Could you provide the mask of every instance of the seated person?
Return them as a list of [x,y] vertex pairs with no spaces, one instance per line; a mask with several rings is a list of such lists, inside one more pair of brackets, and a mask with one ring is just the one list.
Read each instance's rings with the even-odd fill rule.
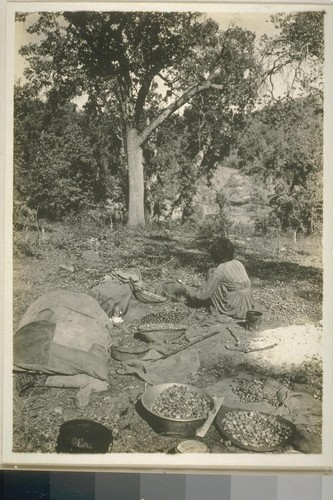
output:
[[210,269],[207,274],[206,282],[197,289],[184,285],[183,295],[187,298],[188,302],[194,305],[208,305],[210,310],[236,318],[240,319],[244,319],[248,310],[253,310],[253,302],[251,288],[251,283],[243,264],[234,258],[234,247],[229,239],[223,237],[217,239],[212,245],[210,251],[212,257],[219,265],[215,268]]

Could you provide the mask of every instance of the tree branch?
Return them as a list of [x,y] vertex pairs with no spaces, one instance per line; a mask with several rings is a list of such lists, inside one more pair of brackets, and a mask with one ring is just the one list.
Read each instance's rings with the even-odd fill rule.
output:
[[211,88],[219,90],[224,90],[225,86],[224,88],[224,85],[217,84],[211,83],[210,86]]
[[142,114],[143,109],[146,98],[148,94],[153,77],[153,75],[149,73],[145,77],[139,90],[136,101],[135,108],[135,119],[136,123],[138,123]]
[[154,130],[164,122],[168,117],[185,104],[194,96],[199,93],[213,86],[207,79],[203,84],[198,84],[194,86],[189,89],[181,96],[173,102],[159,114],[155,120],[147,127],[144,130],[139,137],[139,145],[143,144]]
[[180,79],[179,78],[178,76],[171,81],[170,81],[159,72],[157,75],[158,76],[169,85],[171,85],[171,86],[176,82]]
[[185,93],[180,96],[172,103],[160,113],[157,117],[140,135],[139,140],[141,146],[147,139],[154,130],[165,121],[168,117],[185,104],[193,97],[197,94],[210,88],[224,91],[224,85],[216,84],[212,82],[213,78],[217,76],[220,72],[220,69],[215,67],[210,73],[204,82],[196,85],[188,89]]

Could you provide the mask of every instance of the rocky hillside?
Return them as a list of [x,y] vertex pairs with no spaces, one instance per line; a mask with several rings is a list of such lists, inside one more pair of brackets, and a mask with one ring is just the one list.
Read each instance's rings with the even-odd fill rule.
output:
[[232,168],[223,166],[219,166],[208,185],[205,179],[200,180],[197,194],[194,199],[196,216],[200,219],[219,213],[220,208],[217,202],[217,195],[224,199],[224,213],[227,218],[230,225],[230,229],[237,228],[249,232],[253,231],[254,219],[258,206],[258,202],[254,192],[252,180],[249,176],[242,174],[239,170]]

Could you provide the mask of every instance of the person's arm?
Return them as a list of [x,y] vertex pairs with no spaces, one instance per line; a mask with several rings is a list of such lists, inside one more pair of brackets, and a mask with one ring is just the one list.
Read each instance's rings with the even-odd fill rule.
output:
[[213,294],[219,281],[219,279],[215,272],[209,272],[207,278],[206,282],[198,288],[194,290],[186,286],[186,297],[194,301],[202,302],[206,302]]

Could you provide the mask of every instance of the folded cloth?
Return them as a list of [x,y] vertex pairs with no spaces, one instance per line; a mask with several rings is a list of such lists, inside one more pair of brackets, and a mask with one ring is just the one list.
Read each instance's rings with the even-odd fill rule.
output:
[[277,397],[280,405],[275,414],[283,417],[291,420],[296,424],[313,425],[317,424],[318,418],[322,416],[322,403],[309,394],[307,393],[295,392],[290,390],[283,386],[277,393]]
[[75,405],[80,408],[85,407],[89,403],[92,392],[103,392],[107,390],[107,383],[103,381],[98,380],[94,379],[96,380],[92,382],[83,387],[82,389],[77,392],[75,399]]
[[121,316],[125,315],[128,309],[129,305],[129,301],[131,297],[132,292],[128,284],[121,283],[116,279],[111,279],[113,280],[108,280],[98,285],[91,289],[89,293],[99,304],[105,313],[110,317],[111,317],[116,304],[119,306],[121,312]]
[[125,283],[129,283],[131,279],[134,282],[140,282],[141,280],[141,273],[139,269],[135,268],[131,268],[127,270],[116,270],[112,271],[112,274],[118,278],[123,282]]
[[47,377],[45,384],[47,387],[62,388],[80,388],[85,386],[97,380],[95,378],[85,374],[78,374],[76,375],[55,375]]
[[194,375],[200,369],[200,362],[198,353],[195,351],[187,351],[178,353],[166,359],[158,359],[149,361],[141,360],[131,360],[124,363],[121,371],[117,372],[121,374],[137,374],[140,378],[153,385],[157,384],[173,382],[176,383],[186,383],[189,375]]
[[77,374],[79,375],[65,376],[49,376],[46,380],[45,384],[47,387],[66,388],[78,388],[80,389],[76,395],[75,400],[75,405],[80,408],[87,406],[89,402],[92,392],[103,392],[107,390],[107,383],[85,374]]
[[322,453],[322,442],[321,435],[315,434],[306,429],[301,428],[297,427],[296,435],[293,441],[293,448],[298,451],[303,453],[310,454],[317,454]]
[[90,296],[97,300],[97,301],[105,313],[110,317],[111,317],[116,304],[119,306],[122,316],[126,314],[129,307],[129,303],[132,293],[131,289],[129,285],[130,279],[137,283],[141,283],[141,274],[139,269],[133,268],[126,270],[115,270],[110,274],[106,275],[93,286],[89,293]]
[[36,321],[22,327],[14,336],[13,344],[14,356],[14,368],[50,374],[69,375],[86,374],[106,381],[108,374],[108,349],[110,345],[110,338],[108,330],[91,318],[86,317],[87,327],[71,321],[53,323],[46,321]]

